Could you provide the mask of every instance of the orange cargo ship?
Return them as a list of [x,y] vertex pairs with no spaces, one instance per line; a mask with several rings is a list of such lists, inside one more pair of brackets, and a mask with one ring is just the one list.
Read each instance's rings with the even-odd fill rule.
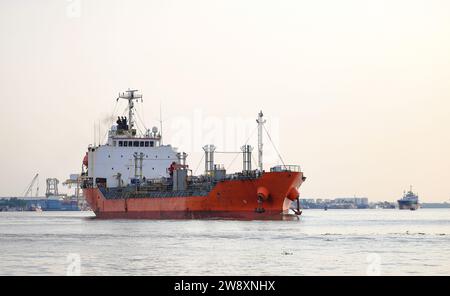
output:
[[[83,161],[82,186],[85,198],[98,218],[111,219],[245,219],[253,220],[266,219],[281,219],[300,215],[299,202],[299,186],[306,180],[298,165],[282,165],[271,168],[268,172],[264,171],[262,161],[263,152],[262,135],[264,122],[262,111],[258,115],[258,169],[252,170],[251,158],[252,147],[246,144],[241,148],[243,157],[243,171],[231,174],[227,174],[224,168],[214,164],[215,146],[209,145],[203,147],[205,154],[205,174],[194,177],[186,162],[187,153],[178,153],[175,148],[161,143],[161,135],[156,127],[142,135],[137,135],[133,118],[134,102],[143,98],[132,89],[118,96],[128,101],[128,118],[120,117],[110,130],[107,143],[103,145],[90,146]],[[297,210],[289,210],[293,201],[297,202]]]

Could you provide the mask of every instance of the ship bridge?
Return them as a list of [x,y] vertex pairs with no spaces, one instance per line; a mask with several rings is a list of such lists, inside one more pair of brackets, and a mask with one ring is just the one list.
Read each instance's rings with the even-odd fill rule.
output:
[[151,129],[146,129],[144,133],[138,133],[134,119],[135,111],[134,101],[142,100],[142,95],[136,93],[138,90],[129,90],[120,94],[117,100],[124,99],[128,101],[128,118],[125,116],[118,117],[115,124],[111,128],[108,133],[107,143],[96,146],[91,146],[88,148],[87,159],[85,166],[87,170],[87,177],[93,185],[108,187],[123,187],[133,183],[144,178],[164,178],[169,177],[168,168],[174,163],[180,163],[176,148],[169,145],[163,145],[161,133],[156,126]]
[[118,117],[117,121],[117,125],[113,125],[109,131],[108,136],[108,140],[107,145],[115,147],[157,147],[161,145],[161,141],[162,137],[159,132],[157,127],[153,127],[152,130],[148,129],[145,134],[141,136],[137,134],[136,129],[129,129],[129,125],[127,123],[127,117]]

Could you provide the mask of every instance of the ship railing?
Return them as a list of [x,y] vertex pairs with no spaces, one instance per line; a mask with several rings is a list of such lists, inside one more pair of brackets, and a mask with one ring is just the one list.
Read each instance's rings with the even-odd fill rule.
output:
[[132,191],[125,189],[125,191],[120,191],[116,188],[117,189],[112,189],[106,190],[106,188],[100,188],[100,190],[105,197],[105,198],[110,199],[136,198],[164,198],[183,197],[202,196],[206,196],[210,191],[198,190],[183,190],[175,191],[171,190],[157,191],[148,191],[146,192]]
[[301,172],[301,167],[298,165],[277,165],[279,166],[275,166],[270,169],[270,172]]
[[251,180],[259,178],[261,175],[261,173],[260,172],[256,170],[251,170],[253,171],[244,171],[231,174],[227,174],[223,180]]

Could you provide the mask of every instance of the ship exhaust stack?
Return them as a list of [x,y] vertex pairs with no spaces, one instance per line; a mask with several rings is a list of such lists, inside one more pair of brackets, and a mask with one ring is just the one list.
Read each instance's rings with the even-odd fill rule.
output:
[[187,153],[183,152],[181,153],[177,153],[177,157],[180,165],[185,166],[186,166],[186,159],[188,155]]
[[133,156],[134,156],[135,172],[135,178],[139,180],[139,182],[141,182],[143,175],[143,163],[144,153],[139,153],[135,152]]
[[263,126],[266,121],[263,118],[263,114],[261,110],[260,113],[258,115],[258,119],[256,120],[258,124],[258,169],[261,171],[259,172],[263,172]]
[[253,148],[249,145],[245,145],[241,147],[241,149],[243,153],[243,172],[249,172],[253,169],[251,167],[252,161],[252,156],[251,156]]
[[216,147],[213,145],[206,145],[202,148],[205,152],[205,174],[211,174],[214,170],[214,154]]
[[183,191],[187,189],[187,174],[188,170],[184,168],[180,167],[182,168],[178,168],[173,171],[173,191]]
[[188,165],[186,165],[186,159],[188,155],[187,153],[183,152],[181,153],[177,153],[176,155],[178,159],[178,164],[174,163],[171,166],[173,174],[173,191],[183,191],[187,189],[188,169]]

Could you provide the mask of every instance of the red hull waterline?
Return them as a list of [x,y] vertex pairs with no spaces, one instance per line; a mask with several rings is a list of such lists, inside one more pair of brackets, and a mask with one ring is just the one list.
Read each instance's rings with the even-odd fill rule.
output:
[[83,191],[87,201],[98,219],[228,219],[251,220],[283,220],[298,219],[297,215],[289,214],[290,204],[300,196],[297,190],[304,180],[303,172],[267,172],[257,179],[245,180],[227,180],[219,182],[206,196],[172,197],[106,198],[98,188],[84,188]]

